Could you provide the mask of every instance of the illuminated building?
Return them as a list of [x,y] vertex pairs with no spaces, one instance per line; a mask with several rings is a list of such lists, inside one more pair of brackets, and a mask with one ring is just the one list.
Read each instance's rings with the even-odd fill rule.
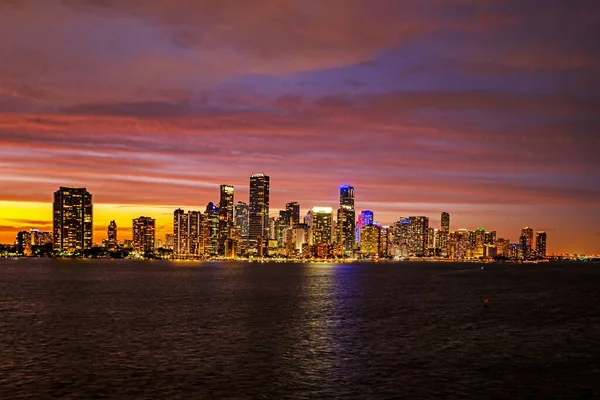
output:
[[427,230],[426,254],[429,256],[435,256],[436,254],[436,249],[437,229],[430,227]]
[[249,213],[248,206],[246,203],[238,201],[235,206],[235,216],[234,225],[239,231],[240,238],[247,239],[249,234]]
[[438,248],[442,257],[448,257],[448,236],[450,232],[450,215],[446,212],[441,212],[441,224],[439,236],[439,242],[436,247]]
[[522,233],[519,239],[519,245],[518,243],[519,253],[518,258],[521,259],[525,259],[529,257],[530,253],[530,248],[527,242],[528,239],[526,234]]
[[360,247],[362,255],[368,257],[379,255],[380,247],[380,227],[376,225],[371,224],[361,227],[361,238]]
[[204,249],[205,254],[213,256],[218,254],[219,238],[219,208],[211,202],[209,202],[205,210],[203,223]]
[[329,245],[331,243],[333,211],[331,207],[313,207],[310,212],[310,237],[311,239],[309,243],[312,245],[325,244]]
[[342,246],[346,254],[351,254],[354,249],[356,244],[355,219],[355,210],[353,209],[345,208],[344,206],[340,206],[338,210],[337,216],[338,236],[338,241]]
[[360,238],[361,232],[362,227],[365,226],[373,224],[374,220],[374,214],[372,211],[368,210],[362,210],[358,218],[358,219],[356,227],[356,237],[355,239],[357,244],[360,244],[361,242]]
[[60,189],[54,193],[53,212],[53,237],[54,249],[64,251],[73,252],[79,250],[90,249],[92,246],[92,216],[93,212],[92,199],[92,195],[84,188],[74,188],[60,187]]
[[165,234],[165,241],[164,248],[172,250],[174,249],[174,234]]
[[275,221],[274,228],[274,237],[277,242],[279,248],[285,247],[284,246],[285,239],[284,235],[285,231],[290,228],[291,218],[289,212],[285,210],[281,210],[279,213],[279,218]]
[[300,224],[300,206],[298,202],[290,202],[286,204],[286,211],[288,214],[290,218],[290,226],[294,226]]
[[154,252],[155,240],[155,219],[149,217],[141,216],[140,217],[132,220],[132,246],[133,250],[141,254],[152,253]]
[[355,199],[355,191],[354,187],[347,185],[342,185],[340,188],[340,206],[344,208],[350,209],[354,209]]
[[107,247],[109,250],[116,251],[118,242],[117,231],[117,226],[115,221],[113,220],[112,219],[108,226],[107,231]]
[[174,230],[173,235],[165,235],[165,240],[167,248],[171,246],[175,258],[191,258],[203,255],[204,251],[204,215],[198,211],[191,211],[185,212],[181,208],[174,211],[174,223],[173,221]]
[[546,247],[547,234],[543,231],[538,231],[536,234],[536,253],[537,257],[545,258],[547,254]]
[[412,256],[422,257],[426,254],[427,234],[429,226],[429,219],[424,216],[409,216],[408,235],[408,242],[409,254]]
[[41,231],[37,229],[32,228],[30,229],[31,241],[32,245],[39,246],[44,246],[44,245],[53,243],[53,236],[52,232],[46,231]]
[[475,241],[473,249],[473,256],[477,258],[480,258],[484,256],[484,249],[485,245],[486,233],[484,229],[482,228],[478,228],[475,232]]
[[221,185],[220,188],[219,217],[219,226],[218,230],[219,234],[218,253],[222,255],[225,255],[226,242],[231,236],[231,229],[233,228],[234,218],[234,187],[230,185]]
[[497,238],[496,243],[497,255],[507,258],[510,258],[510,241],[509,239]]
[[258,239],[263,238],[262,244],[266,245],[266,240],[269,235],[269,201],[270,181],[269,177],[261,173],[251,175],[250,179],[249,202],[249,239],[254,250],[262,254],[262,249],[259,250]]
[[32,236],[30,232],[25,231],[21,231],[17,233],[15,242],[16,250],[17,254],[21,254],[26,256],[30,256],[32,252]]
[[390,246],[391,230],[389,226],[384,226],[380,227],[380,238],[379,255],[382,257],[388,257],[390,254]]
[[471,244],[469,238],[469,232],[465,229],[460,229],[456,231],[449,234],[448,246],[449,256],[450,258],[460,260],[468,257],[470,250]]
[[529,249],[533,249],[534,243],[534,230],[528,226],[521,230],[521,235],[525,237],[526,241],[526,245]]

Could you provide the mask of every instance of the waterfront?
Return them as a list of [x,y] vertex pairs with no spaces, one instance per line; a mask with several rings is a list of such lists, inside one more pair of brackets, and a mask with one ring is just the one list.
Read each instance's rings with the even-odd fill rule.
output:
[[[482,272],[476,263],[272,264],[207,263],[155,261],[101,260],[0,259],[0,397],[4,399],[61,396],[65,398],[107,397],[112,398],[440,398],[589,398],[600,395],[594,384],[600,372],[600,308],[595,300],[600,282],[599,263],[564,264],[486,264]],[[489,307],[483,307],[483,299],[489,299]]]

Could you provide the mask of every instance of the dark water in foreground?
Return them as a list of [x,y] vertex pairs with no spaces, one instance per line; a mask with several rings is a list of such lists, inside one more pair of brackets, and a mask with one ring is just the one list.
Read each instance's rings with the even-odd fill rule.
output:
[[[208,264],[122,261],[0,260],[0,399],[58,398],[253,398],[264,399],[289,398],[480,398],[600,398],[600,264],[489,265],[481,272],[478,264],[418,263],[345,265],[257,264]],[[490,308],[483,308],[483,298],[489,298]]]

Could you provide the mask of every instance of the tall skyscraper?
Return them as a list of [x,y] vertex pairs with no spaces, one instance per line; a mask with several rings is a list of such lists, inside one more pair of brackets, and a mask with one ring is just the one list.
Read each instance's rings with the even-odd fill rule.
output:
[[53,212],[53,235],[54,249],[64,251],[72,252],[78,250],[90,249],[92,246],[92,233],[93,235],[92,220],[93,211],[92,204],[92,195],[84,188],[76,188],[60,187],[60,189],[54,193]]
[[354,187],[347,185],[344,185],[340,186],[340,206],[343,207],[350,209],[354,209],[355,201],[355,191]]
[[218,255],[219,237],[219,211],[218,207],[211,202],[209,202],[206,208],[204,216],[204,245],[205,253],[211,255]]
[[[181,208],[174,211],[174,219],[173,223],[174,231],[170,238],[165,236],[167,249],[171,245],[173,249],[173,253],[176,258],[191,258],[203,255],[204,251],[204,230],[203,221],[204,217],[201,211],[191,211],[185,212]],[[173,243],[169,243],[171,239]]]
[[440,230],[438,235],[439,241],[437,248],[439,249],[441,257],[449,257],[448,241],[450,230],[450,215],[446,212],[441,212],[441,225]]
[[107,231],[107,235],[108,247],[109,250],[114,251],[117,249],[117,245],[118,241],[117,236],[117,225],[116,223],[113,219],[109,224]]
[[269,235],[269,197],[270,181],[269,177],[261,173],[251,175],[250,180],[249,205],[249,239],[255,243],[262,237],[264,243]]
[[310,228],[310,236],[312,239],[311,244],[317,245],[320,244],[330,244],[331,242],[333,211],[331,207],[314,207],[311,209]]
[[362,210],[358,218],[356,229],[356,243],[360,244],[361,242],[360,238],[361,232],[361,227],[373,224],[374,220],[374,215],[372,211],[368,210]]
[[409,254],[413,256],[422,257],[426,254],[426,250],[429,224],[429,219],[424,216],[409,216],[408,235],[408,242]]
[[354,187],[347,185],[342,185],[340,188],[340,205],[337,216],[338,240],[339,244],[343,246],[344,252],[346,254],[352,253],[356,245],[356,215],[354,207],[355,201],[355,192]]
[[247,239],[249,234],[249,208],[247,204],[243,202],[237,201],[235,208],[235,217],[234,215],[235,220],[234,224],[235,228],[239,230],[239,234],[242,239]]
[[155,240],[155,219],[150,217],[140,216],[140,217],[132,220],[132,246],[133,250],[141,254],[152,253],[154,252]]
[[234,187],[230,185],[220,185],[220,192],[219,215],[219,244],[218,250],[219,254],[224,255],[227,241],[231,236],[231,229],[233,228],[234,216]]
[[547,236],[546,232],[542,231],[538,231],[536,234],[536,253],[538,257],[540,257],[545,258],[547,254],[546,246]]
[[534,242],[534,230],[528,226],[521,230],[521,235],[525,236],[526,240],[526,244],[530,249],[533,248]]
[[287,210],[289,217],[290,215],[290,226],[295,226],[299,224],[300,224],[300,206],[298,202],[290,202],[286,204],[286,212]]
[[380,227],[376,225],[371,224],[361,227],[361,240],[360,245],[361,253],[365,256],[371,257],[379,254],[380,248]]

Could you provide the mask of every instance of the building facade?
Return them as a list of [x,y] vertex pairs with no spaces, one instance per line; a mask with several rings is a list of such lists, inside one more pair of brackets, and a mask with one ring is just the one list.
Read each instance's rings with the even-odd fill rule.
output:
[[71,252],[89,249],[92,247],[93,225],[93,216],[92,195],[84,188],[76,188],[60,187],[60,189],[54,193],[53,212],[53,246],[55,250]]

